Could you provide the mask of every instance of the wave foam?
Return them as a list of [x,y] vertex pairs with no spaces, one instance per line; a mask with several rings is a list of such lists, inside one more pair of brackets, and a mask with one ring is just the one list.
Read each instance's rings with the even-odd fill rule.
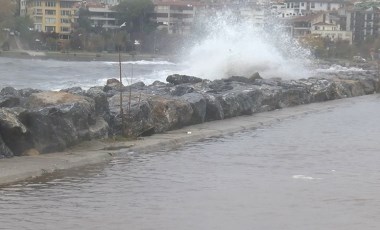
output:
[[323,178],[316,178],[308,176],[302,175],[293,175],[292,178],[295,179],[310,180],[319,180]]

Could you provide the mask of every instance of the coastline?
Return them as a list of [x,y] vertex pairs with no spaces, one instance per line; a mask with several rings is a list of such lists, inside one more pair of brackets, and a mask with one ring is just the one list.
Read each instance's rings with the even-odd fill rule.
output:
[[[101,52],[93,53],[95,52],[84,52],[80,51],[78,52],[72,51],[64,53],[62,52],[53,52],[20,50],[14,50],[10,51],[0,51],[0,57],[12,58],[33,59],[40,59],[44,60],[51,59],[49,60],[72,61],[81,61],[85,62],[90,61],[117,61],[119,56],[117,52],[113,53]],[[175,60],[175,57],[166,55],[149,54],[141,53],[133,56],[129,53],[121,53],[122,61],[143,60],[148,60],[162,59],[166,60],[171,61]]]
[[68,170],[93,164],[103,163],[109,161],[115,156],[121,156],[127,152],[145,153],[160,150],[168,150],[182,146],[187,143],[195,142],[207,138],[221,136],[242,131],[265,127],[275,123],[283,121],[286,119],[292,119],[312,113],[326,111],[344,106],[348,106],[353,103],[358,103],[372,98],[376,99],[379,98],[379,94],[375,94],[357,97],[300,105],[267,112],[256,113],[251,115],[240,116],[222,120],[212,121],[190,126],[160,134],[155,134],[139,140],[109,143],[101,140],[85,142],[61,152],[45,154],[34,156],[26,156],[9,158],[0,160],[0,186],[10,184],[35,178],[61,170]]

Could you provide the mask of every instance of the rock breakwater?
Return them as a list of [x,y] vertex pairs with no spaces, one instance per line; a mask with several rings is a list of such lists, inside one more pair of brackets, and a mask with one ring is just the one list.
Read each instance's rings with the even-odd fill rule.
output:
[[[121,135],[123,129],[127,135],[135,137],[150,135],[176,129],[181,127],[205,122],[278,109],[298,105],[376,93],[380,91],[380,82],[376,72],[369,72],[348,73],[319,78],[313,78],[296,80],[262,79],[257,73],[249,78],[235,76],[228,79],[210,81],[194,77],[182,75],[172,75],[167,78],[167,83],[157,81],[150,85],[139,82],[128,86],[124,86],[114,79],[108,81],[106,86],[101,87],[97,86],[86,90],[76,87],[62,90],[58,92],[29,89],[16,90],[10,87],[3,88],[0,93],[0,158],[33,154],[61,151],[82,141],[109,137],[115,135]],[[120,114],[120,101],[122,101],[123,112]],[[120,100],[120,89],[122,93],[122,100]]]

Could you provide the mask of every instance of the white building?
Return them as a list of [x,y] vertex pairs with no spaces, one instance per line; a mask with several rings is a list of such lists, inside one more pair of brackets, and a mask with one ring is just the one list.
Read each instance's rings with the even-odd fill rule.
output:
[[283,4],[273,4],[271,7],[272,14],[283,18],[288,17],[308,15],[309,14],[319,12],[335,11],[339,9],[343,8],[349,3],[344,0],[285,0]]
[[186,34],[190,33],[192,27],[196,16],[201,10],[205,8],[205,5],[199,2],[194,1],[174,0],[154,0],[154,13],[153,18],[159,26],[157,27],[160,29],[166,28],[169,34]]
[[250,23],[251,24],[258,26],[263,26],[265,22],[265,19],[267,15],[265,10],[259,7],[248,6],[244,6],[239,8],[239,13],[242,19]]
[[120,2],[120,0],[101,0],[101,3],[103,3],[109,6],[114,6],[119,4]]
[[20,6],[20,16],[26,16],[27,12],[27,0],[20,0],[19,4]]
[[84,2],[89,3],[98,3],[110,6],[114,6],[119,4],[120,2],[120,0],[87,0]]
[[352,32],[350,31],[344,31],[340,30],[340,26],[336,24],[329,23],[323,22],[319,22],[314,24],[313,24],[311,28],[311,34],[316,35],[317,35],[324,38],[328,38],[332,41],[345,40],[349,42],[349,44],[352,44]]
[[116,17],[116,12],[110,9],[106,6],[104,7],[89,7],[88,10],[90,15],[89,18],[92,27],[100,27],[106,30],[119,28]]

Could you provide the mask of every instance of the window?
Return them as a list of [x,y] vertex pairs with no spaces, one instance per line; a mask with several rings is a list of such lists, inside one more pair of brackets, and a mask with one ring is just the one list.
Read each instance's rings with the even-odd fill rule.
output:
[[311,2],[311,8],[315,8],[315,2]]
[[71,15],[71,11],[67,10],[61,10],[61,15],[63,16],[67,16]]
[[35,17],[34,20],[35,23],[42,23],[42,17]]
[[41,1],[35,1],[34,4],[34,6],[42,6]]
[[48,7],[55,7],[56,6],[56,2],[54,1],[47,1],[49,2],[45,2],[45,6]]
[[45,15],[56,15],[56,11],[54,10],[45,10]]
[[70,23],[70,19],[65,18],[61,18],[61,23],[68,24]]
[[36,9],[35,14],[38,15],[43,15],[42,9]]
[[61,27],[61,32],[69,32],[70,30],[70,28],[68,27]]
[[60,7],[63,8],[72,8],[72,3],[70,2],[60,2]]
[[304,7],[304,2],[301,2],[301,6]]
[[157,6],[156,9],[159,10],[169,10],[169,7],[167,6]]
[[45,26],[45,31],[48,32],[55,32],[55,26]]
[[40,32],[42,29],[42,25],[38,24],[35,24],[35,30]]
[[372,20],[372,14],[367,14],[367,20]]
[[54,18],[45,18],[45,23],[48,24],[55,24],[56,23],[56,19]]

